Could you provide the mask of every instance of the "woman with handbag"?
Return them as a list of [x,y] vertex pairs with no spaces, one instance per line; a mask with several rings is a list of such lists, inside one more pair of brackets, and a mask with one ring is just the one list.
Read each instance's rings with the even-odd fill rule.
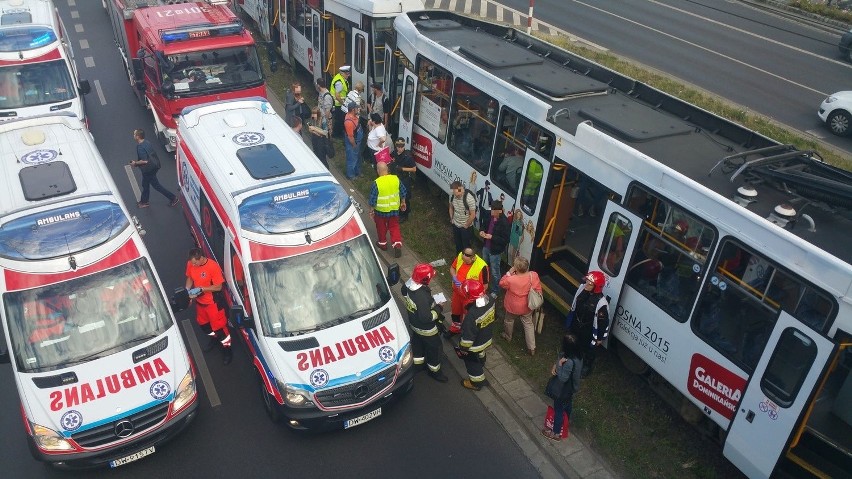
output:
[[535,329],[532,316],[533,310],[530,306],[530,294],[537,295],[540,300],[542,291],[540,279],[537,273],[529,270],[529,260],[521,256],[517,256],[513,262],[513,265],[499,281],[499,286],[505,290],[504,303],[505,314],[503,322],[504,329],[501,335],[506,341],[511,342],[513,334],[514,321],[520,319],[524,332],[527,351],[531,357],[536,351],[535,338]]
[[[563,423],[566,415],[570,421],[573,405],[573,395],[579,390],[581,378],[582,361],[580,357],[580,349],[577,337],[570,333],[563,336],[561,357],[553,366],[551,370],[552,376],[547,385],[546,394],[553,399],[553,423],[551,428],[545,426],[541,432],[547,438],[559,442],[563,437],[567,437],[568,422]],[[567,429],[563,434],[563,425]]]
[[367,146],[374,158],[374,163],[377,162],[391,163],[391,159],[387,131],[383,123],[382,117],[376,113],[370,114],[368,125],[370,130],[367,139]]

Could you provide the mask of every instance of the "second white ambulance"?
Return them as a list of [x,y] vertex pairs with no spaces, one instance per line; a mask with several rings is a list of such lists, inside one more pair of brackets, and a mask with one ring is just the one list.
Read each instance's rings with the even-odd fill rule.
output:
[[[266,410],[274,421],[285,419],[292,429],[350,428],[380,416],[384,406],[412,387],[413,375],[409,335],[365,228],[349,195],[303,142],[263,98],[217,102],[184,109],[178,121],[178,173],[185,214],[197,243],[222,265],[228,287],[232,323],[237,324],[254,362]],[[398,279],[398,268],[391,267],[391,284]]]

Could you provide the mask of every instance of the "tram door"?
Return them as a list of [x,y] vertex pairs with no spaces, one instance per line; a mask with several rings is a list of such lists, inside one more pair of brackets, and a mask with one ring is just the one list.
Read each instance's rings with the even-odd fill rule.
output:
[[602,271],[607,277],[607,282],[602,293],[608,298],[610,306],[610,317],[614,314],[628,270],[628,263],[636,244],[642,222],[641,218],[613,201],[607,200],[592,253],[589,269]]
[[290,56],[289,37],[286,2],[288,0],[275,0],[279,2],[277,6],[278,14],[278,18],[274,29],[278,31],[278,36],[279,52],[286,63],[292,65]]
[[[399,109],[399,122],[398,137],[403,138],[406,142],[407,148],[411,148],[413,144],[412,134],[413,130],[413,125],[414,105],[417,87],[417,76],[410,70],[406,68],[404,71],[403,85],[401,95],[401,106]],[[417,158],[416,152],[414,157]]]
[[817,385],[834,349],[833,342],[803,327],[800,322],[782,310],[761,357],[745,388],[735,416],[729,429],[724,449],[724,455],[749,477],[769,477],[774,469]]
[[369,88],[370,84],[369,79],[368,61],[370,49],[369,47],[370,43],[368,33],[353,26],[352,28],[351,47],[352,56],[351,65],[351,77],[350,81],[353,88],[356,83],[361,82],[365,85],[365,95],[370,92]]

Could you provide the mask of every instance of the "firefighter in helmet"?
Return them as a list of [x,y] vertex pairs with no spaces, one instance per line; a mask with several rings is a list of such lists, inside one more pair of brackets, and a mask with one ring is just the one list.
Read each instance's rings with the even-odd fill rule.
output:
[[495,304],[488,294],[483,283],[477,280],[468,279],[462,283],[461,288],[464,296],[465,308],[465,319],[462,323],[460,344],[456,349],[457,355],[464,360],[469,378],[462,380],[462,385],[466,388],[479,391],[487,383],[484,372],[484,366],[486,359],[486,349],[491,347],[495,314]]
[[581,347],[583,363],[582,377],[588,376],[592,371],[596,354],[596,348],[602,344],[608,337],[610,325],[608,302],[602,291],[606,283],[606,276],[600,271],[590,271],[584,278],[584,284],[579,288],[574,297],[571,308],[569,328],[570,332],[577,336]]
[[414,333],[411,337],[411,343],[414,365],[421,365],[426,364],[430,377],[441,383],[447,382],[448,378],[441,370],[443,352],[439,332],[439,324],[443,325],[443,310],[441,305],[435,303],[430,289],[428,285],[437,273],[430,263],[421,263],[414,267],[411,277],[402,287],[402,295],[408,311],[409,324]]

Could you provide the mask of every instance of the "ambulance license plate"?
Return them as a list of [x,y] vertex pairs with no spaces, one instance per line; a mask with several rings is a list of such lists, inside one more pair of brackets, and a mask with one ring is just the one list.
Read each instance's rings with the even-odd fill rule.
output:
[[154,453],[156,447],[152,446],[138,452],[122,458],[114,460],[109,463],[110,467],[115,468],[140,459]]
[[375,410],[358,417],[348,420],[344,422],[344,428],[346,429],[363,424],[381,415],[381,407]]

